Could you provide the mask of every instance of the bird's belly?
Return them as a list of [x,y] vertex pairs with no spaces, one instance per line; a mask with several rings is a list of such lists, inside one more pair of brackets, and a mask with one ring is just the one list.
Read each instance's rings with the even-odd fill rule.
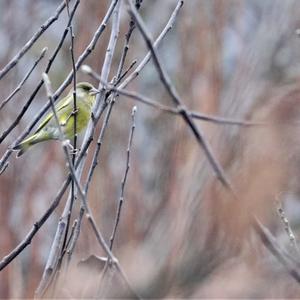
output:
[[[88,111],[84,111],[84,109],[83,108],[79,108],[79,113],[77,113],[76,118],[76,131],[77,133],[81,133],[86,127],[90,118],[90,112]],[[66,137],[66,138],[70,139],[74,137],[74,116],[70,117],[70,118],[65,126],[63,126],[63,131]]]

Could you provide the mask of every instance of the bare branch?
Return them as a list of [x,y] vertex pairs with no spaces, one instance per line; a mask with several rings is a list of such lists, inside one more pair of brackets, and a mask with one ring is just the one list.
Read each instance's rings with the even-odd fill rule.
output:
[[277,258],[279,262],[281,262],[291,276],[299,283],[300,283],[300,265],[299,261],[295,261],[284,249],[282,249],[272,234],[266,227],[261,224],[259,220],[255,217],[253,217],[253,222],[252,224],[254,229],[258,235],[261,239],[263,243],[270,252]]
[[[72,64],[73,72],[73,112],[74,118],[73,131],[74,135],[73,142],[73,150],[72,163],[74,167],[75,163],[75,162],[77,150],[77,104],[76,85],[77,83],[75,62],[74,51],[74,35],[73,31],[72,22],[70,22],[69,29],[71,43],[70,50]],[[70,223],[73,206],[73,204],[75,200],[76,195],[75,190],[75,185],[74,181],[72,181],[71,188],[71,199],[69,207],[67,221],[65,234],[64,241],[62,247],[62,252],[64,252],[68,236],[68,232]],[[70,19],[69,1],[70,0],[66,0],[68,15]]]
[[297,241],[292,229],[286,216],[280,200],[278,200],[278,206],[277,210],[285,231],[294,250],[296,250],[297,255],[299,256],[300,252]]

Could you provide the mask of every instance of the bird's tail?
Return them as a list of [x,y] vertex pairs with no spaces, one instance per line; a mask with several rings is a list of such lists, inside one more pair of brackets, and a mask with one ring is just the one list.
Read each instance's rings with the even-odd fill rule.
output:
[[31,146],[44,140],[44,139],[38,136],[38,133],[31,136],[24,140],[20,143],[15,146],[14,146],[12,150],[17,151],[18,151],[17,155],[15,156],[19,157],[25,153]]

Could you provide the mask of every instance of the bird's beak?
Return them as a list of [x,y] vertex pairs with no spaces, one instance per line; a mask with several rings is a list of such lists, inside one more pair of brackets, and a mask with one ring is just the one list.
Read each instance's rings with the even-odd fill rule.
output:
[[91,95],[95,95],[101,92],[97,89],[93,87],[90,91],[89,94]]

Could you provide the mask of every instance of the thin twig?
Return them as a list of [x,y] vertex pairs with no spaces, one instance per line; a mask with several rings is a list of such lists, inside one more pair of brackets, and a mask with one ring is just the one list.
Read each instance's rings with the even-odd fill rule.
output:
[[277,210],[285,231],[289,239],[291,245],[298,255],[299,257],[300,253],[300,250],[294,233],[289,223],[289,221],[285,214],[284,210],[280,201],[280,200],[277,201],[278,206]]
[[135,105],[132,110],[132,114],[131,115],[132,119],[132,123],[129,136],[127,148],[126,167],[123,179],[122,179],[120,196],[118,204],[116,216],[114,225],[112,233],[110,239],[110,250],[112,250],[114,241],[116,234],[117,229],[120,219],[122,207],[124,200],[124,192],[128,174],[130,167],[130,154],[133,138],[133,136],[135,128],[135,116],[137,108]]
[[[119,73],[118,80],[122,80],[122,79],[124,76],[124,74],[122,75],[125,62],[128,53],[129,47],[129,43],[133,32],[135,28],[135,22],[133,18],[132,17],[130,18],[129,27],[127,32],[125,35],[125,41],[118,68],[117,73],[118,75]],[[135,3],[135,7],[138,11],[139,10],[142,2],[142,0],[136,0]],[[119,82],[116,82],[116,86],[118,83]]]
[[299,283],[300,283],[300,270],[299,272],[300,265],[299,261],[297,261],[292,257],[281,247],[268,229],[260,223],[260,221],[255,217],[253,217],[253,221],[252,225],[254,229],[259,236],[261,240],[266,247],[282,264],[286,269],[289,274]]
[[44,57],[46,52],[48,49],[46,46],[42,51],[40,55],[36,60],[32,66],[25,75],[18,85],[10,94],[5,100],[4,99],[0,105],[0,112],[6,104],[20,91],[22,87],[30,76],[31,74],[39,63],[43,58]]
[[70,241],[69,245],[67,249],[68,262],[67,266],[69,265],[75,248],[76,242],[78,239],[80,233],[82,220],[84,215],[84,210],[85,209],[81,208],[79,213],[79,217],[77,221],[76,226],[74,230],[74,235],[73,233],[72,238]]
[[[86,74],[90,76],[93,79],[99,82],[101,79],[100,75],[96,72],[88,65],[84,65],[81,67],[81,71]],[[134,66],[136,65],[137,61],[138,60],[134,60],[118,79],[116,81],[114,84],[116,87],[123,79],[123,78],[127,76],[127,75]]]
[[136,64],[137,62],[137,60],[133,60],[131,64],[129,66],[123,73],[116,82],[115,85],[117,86],[127,75]]
[[[74,167],[75,165],[76,154],[77,144],[77,101],[76,88],[77,80],[75,64],[74,49],[74,39],[75,37],[73,31],[72,22],[70,22],[69,29],[71,43],[70,50],[72,64],[73,72],[73,113],[72,113],[74,117],[73,130],[74,135],[73,142],[73,150],[72,163]],[[68,213],[67,222],[64,241],[62,248],[62,252],[64,250],[68,236],[69,227],[70,223],[73,206],[75,200],[76,194],[75,189],[75,185],[74,181],[72,181],[71,188],[71,199]],[[70,0],[66,0],[68,15],[70,19],[69,1]]]
[[56,21],[57,21],[59,16],[64,9],[66,5],[64,0],[63,0],[59,6],[57,8],[53,16],[52,16],[44,23],[40,26],[40,28],[31,38],[22,48],[15,56],[6,66],[1,69],[0,74],[0,80],[16,65],[23,56],[32,46],[47,29]]

